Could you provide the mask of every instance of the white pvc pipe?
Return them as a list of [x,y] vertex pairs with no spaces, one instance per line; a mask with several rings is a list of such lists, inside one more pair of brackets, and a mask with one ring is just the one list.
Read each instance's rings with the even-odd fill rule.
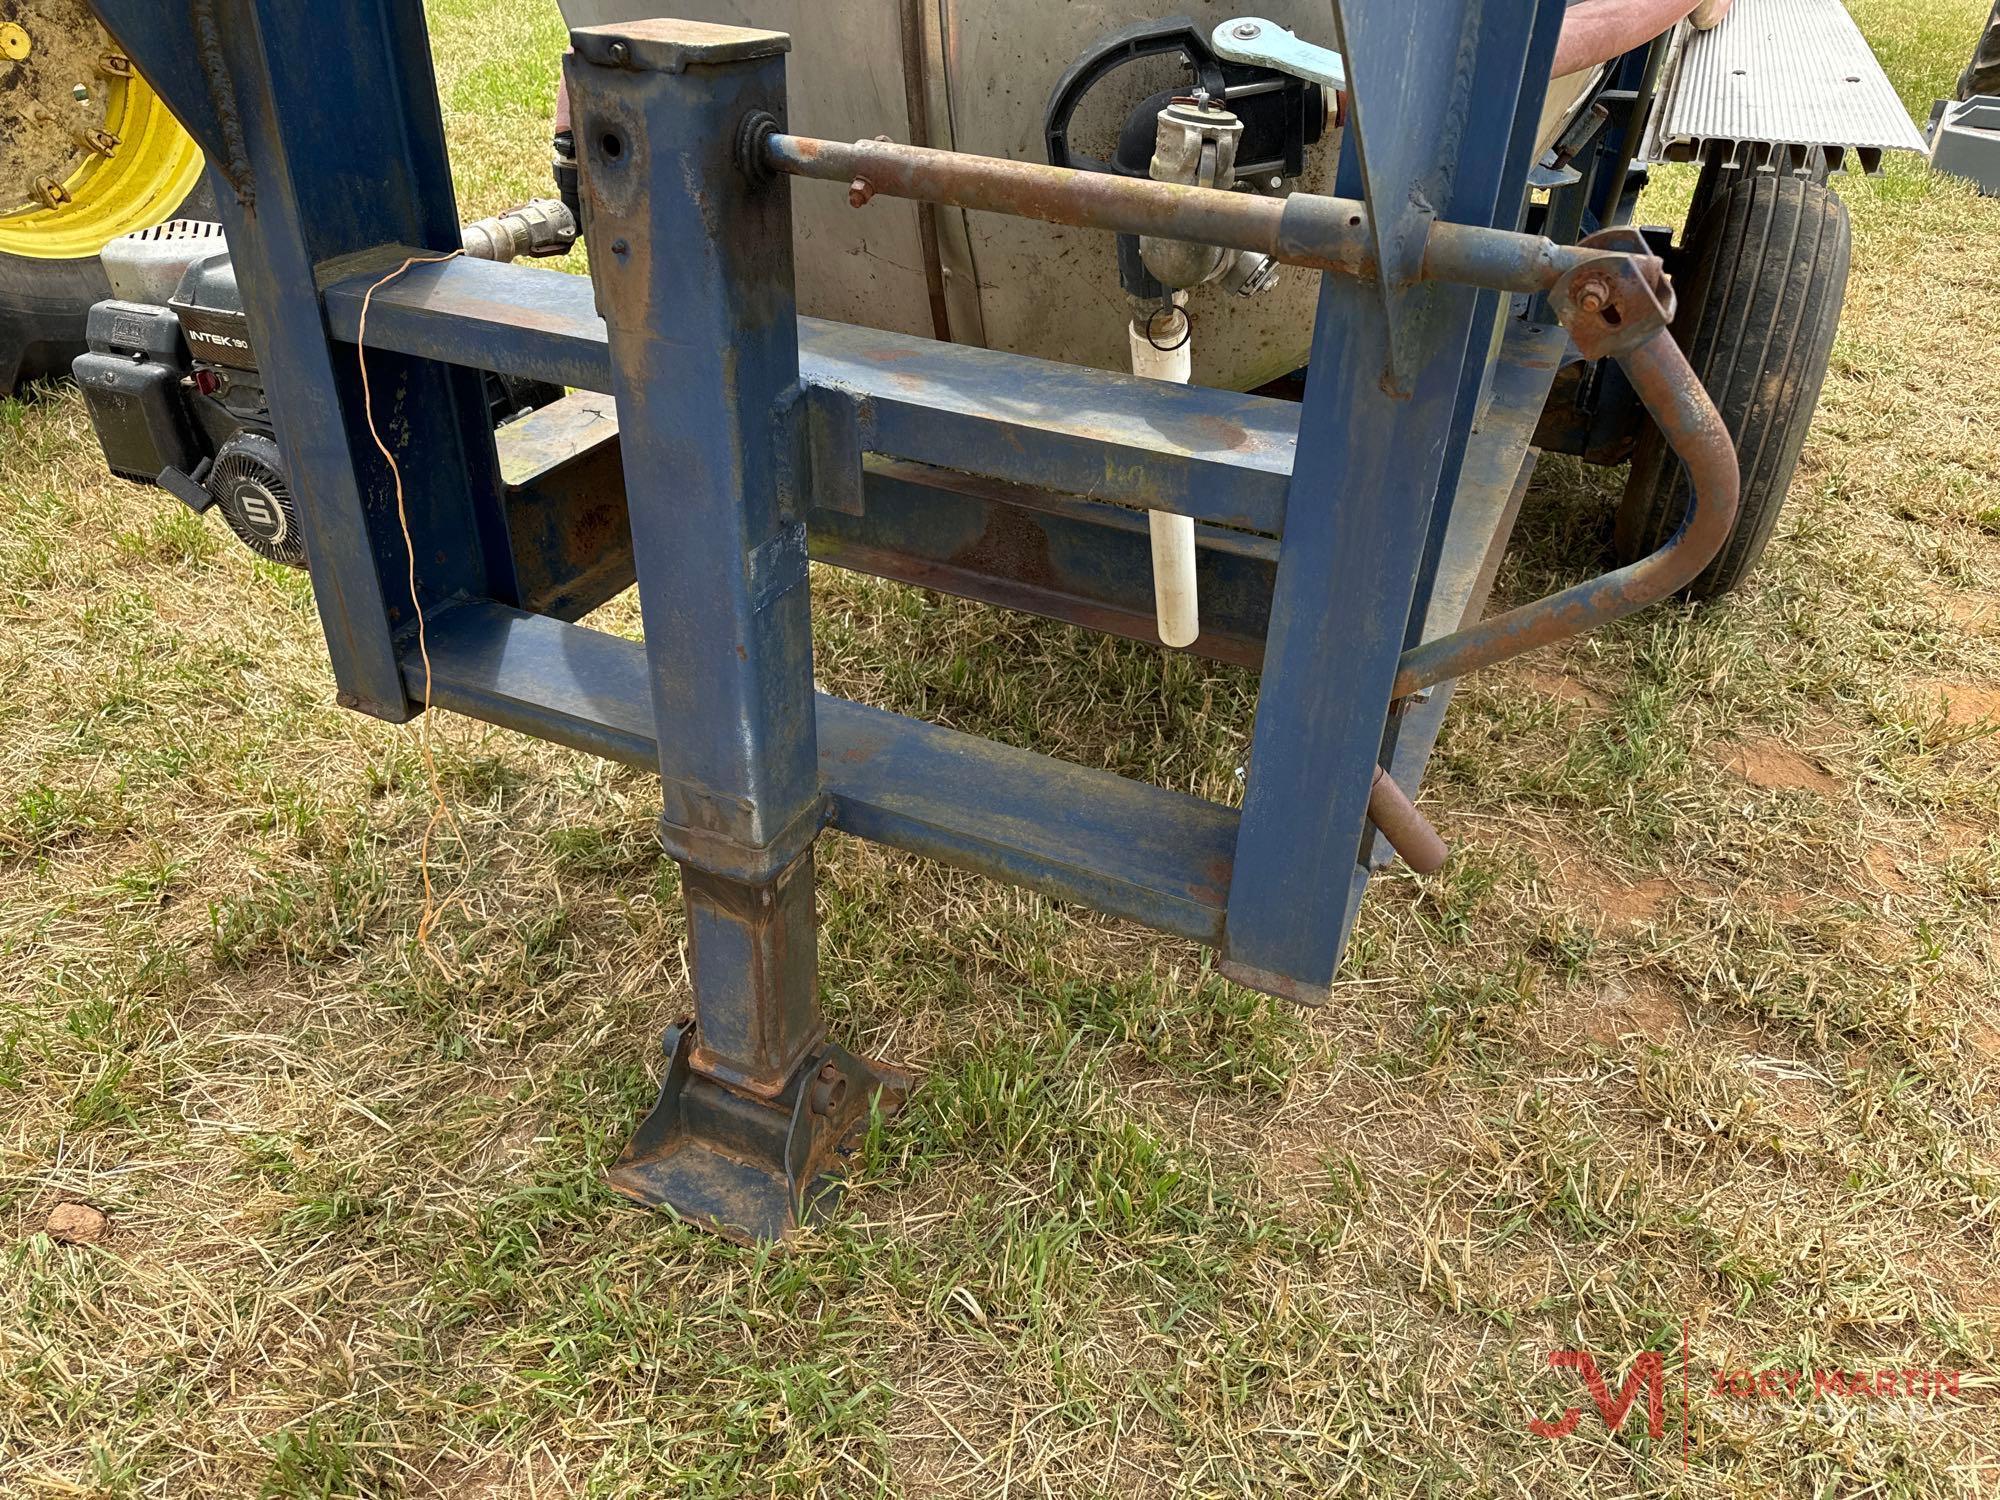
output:
[[[1155,510],[1148,512],[1158,633],[1169,647],[1186,647],[1198,637],[1199,625],[1194,525],[1192,517]],[[1128,326],[1131,364],[1134,375],[1186,384],[1191,380],[1191,342],[1185,313],[1176,308],[1174,317],[1137,318]]]

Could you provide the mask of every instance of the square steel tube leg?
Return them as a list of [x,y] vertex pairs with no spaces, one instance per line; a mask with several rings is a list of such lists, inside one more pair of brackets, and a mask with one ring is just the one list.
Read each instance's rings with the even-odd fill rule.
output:
[[827,1045],[817,1007],[812,845],[824,818],[815,733],[804,498],[796,487],[802,427],[788,182],[752,179],[737,160],[746,120],[785,117],[784,34],[661,19],[575,30],[566,68],[580,158],[593,281],[607,328],[663,789],[662,842],[683,866],[696,1017],[668,1034],[668,1074],[659,1103],[612,1174],[614,1186],[742,1239],[781,1237],[820,1205],[841,1144],[866,1117],[871,1098],[900,1099],[901,1081]]
[[682,868],[697,1026],[692,1065],[699,1071],[753,1094],[773,1095],[790,1079],[802,1058],[825,1034],[816,1005],[816,933],[813,856],[809,848],[774,880],[752,884],[706,873],[687,863]]

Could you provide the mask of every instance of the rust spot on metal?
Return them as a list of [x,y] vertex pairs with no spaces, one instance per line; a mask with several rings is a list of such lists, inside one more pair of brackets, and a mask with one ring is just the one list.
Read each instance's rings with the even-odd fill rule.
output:
[[1192,432],[1200,434],[1203,440],[1199,446],[1206,449],[1241,450],[1253,446],[1251,434],[1239,423],[1213,413],[1204,413],[1189,420],[1187,426]]

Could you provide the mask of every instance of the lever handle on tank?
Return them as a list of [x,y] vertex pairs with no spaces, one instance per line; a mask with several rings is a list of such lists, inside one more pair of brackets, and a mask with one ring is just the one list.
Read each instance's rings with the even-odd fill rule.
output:
[[1218,24],[1211,33],[1210,44],[1216,56],[1228,61],[1265,67],[1321,85],[1330,95],[1344,93],[1348,86],[1342,54],[1301,40],[1295,34],[1273,22],[1257,17],[1247,17]]

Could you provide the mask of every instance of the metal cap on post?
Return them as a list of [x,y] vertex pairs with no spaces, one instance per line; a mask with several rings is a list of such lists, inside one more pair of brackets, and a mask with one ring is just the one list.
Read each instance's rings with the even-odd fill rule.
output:
[[693,66],[714,66],[781,56],[789,52],[792,41],[787,33],[688,20],[658,18],[576,28],[569,33],[572,51],[579,60],[600,66],[678,75]]

